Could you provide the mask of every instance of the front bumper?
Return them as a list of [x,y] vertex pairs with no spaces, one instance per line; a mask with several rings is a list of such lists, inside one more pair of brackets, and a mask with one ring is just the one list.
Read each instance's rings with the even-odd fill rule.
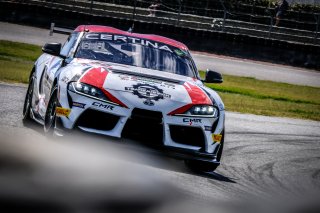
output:
[[[59,118],[63,127],[70,130],[77,127],[84,131],[106,135],[119,138],[125,136],[125,132],[129,129],[134,133],[140,132],[146,135],[150,133],[151,137],[147,139],[151,141],[151,145],[155,145],[162,151],[171,156],[186,159],[191,159],[195,160],[208,161],[219,164],[216,160],[216,155],[220,146],[220,141],[215,141],[213,135],[220,135],[224,126],[224,111],[221,111],[218,118],[199,118],[184,116],[175,116],[163,115],[163,112],[136,108],[127,108],[119,106],[115,104],[103,102],[68,91],[70,93],[60,94],[60,103],[63,107],[72,109],[68,117],[63,117]],[[131,122],[131,126],[128,127]]]
[[179,148],[171,147],[164,147],[164,148],[160,150],[164,152],[168,155],[175,158],[186,160],[191,160],[204,161],[220,165],[220,163],[216,158],[216,154],[213,154],[196,151],[183,149]]

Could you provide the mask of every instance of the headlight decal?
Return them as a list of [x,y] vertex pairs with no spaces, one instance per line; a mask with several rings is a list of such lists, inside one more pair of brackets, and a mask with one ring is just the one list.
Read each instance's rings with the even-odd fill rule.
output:
[[167,114],[169,115],[173,115],[182,114],[189,110],[193,105],[192,104],[188,104],[175,110]]
[[185,82],[183,86],[187,91],[191,100],[193,105],[213,105],[212,101],[211,100],[207,94],[198,86],[189,82]]
[[79,82],[94,86],[94,87],[99,88],[103,88],[103,86],[108,74],[108,71],[105,69],[101,67],[97,68],[92,68],[87,71],[80,79]]
[[198,86],[194,84],[189,82],[185,82],[183,85],[184,87],[188,93],[191,100],[191,103],[181,107],[167,114],[170,115],[190,116],[211,117],[216,117],[218,113],[216,108],[213,105],[213,103],[210,98],[209,95]]
[[[82,88],[82,94],[88,94],[89,96],[96,97],[97,94],[99,97],[103,97],[102,96],[99,92],[101,91],[105,97],[111,102],[126,108],[128,108],[125,104],[115,97],[109,92],[103,88],[103,86],[107,78],[108,73],[109,73],[105,68],[101,67],[98,68],[94,67],[85,72],[84,74],[79,80],[78,82],[87,85]],[[79,88],[80,89],[80,85]]]

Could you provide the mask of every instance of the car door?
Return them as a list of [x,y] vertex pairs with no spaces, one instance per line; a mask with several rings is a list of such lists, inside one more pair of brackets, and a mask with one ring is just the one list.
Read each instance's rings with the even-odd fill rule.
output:
[[[54,86],[54,82],[57,77],[58,77],[60,68],[64,65],[64,60],[62,57],[50,55],[47,59],[44,65],[39,84],[39,101],[38,105],[39,109],[39,115],[44,119],[45,114],[48,102],[49,102],[50,97],[53,85]],[[70,57],[71,50],[73,49],[76,43],[79,33],[72,33],[68,38],[61,50],[60,55],[67,57]]]

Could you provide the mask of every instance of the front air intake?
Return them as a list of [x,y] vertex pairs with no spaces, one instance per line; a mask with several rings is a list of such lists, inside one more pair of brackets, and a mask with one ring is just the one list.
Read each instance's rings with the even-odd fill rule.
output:
[[203,132],[201,128],[187,126],[171,125],[170,126],[170,134],[173,141],[177,143],[194,146],[201,147],[202,150],[204,150],[205,146],[205,140]]
[[128,120],[126,124],[122,133],[122,136],[125,137],[135,139],[142,141],[145,141],[151,145],[162,144],[163,140],[163,128],[162,119],[163,117],[162,112],[156,111],[152,111],[143,109],[135,108],[132,112],[131,116]]
[[118,122],[119,120],[119,116],[117,116],[107,113],[91,109],[88,109],[84,112],[83,112],[77,122],[76,126],[80,126],[82,127],[100,130],[107,131],[112,130]]

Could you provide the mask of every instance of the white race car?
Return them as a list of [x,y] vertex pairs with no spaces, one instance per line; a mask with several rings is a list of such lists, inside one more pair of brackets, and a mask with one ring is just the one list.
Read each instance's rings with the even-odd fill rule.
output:
[[49,43],[44,45],[42,54],[35,63],[31,73],[23,110],[23,118],[24,122],[32,119],[44,125],[44,129],[47,134],[58,134],[62,135],[68,130],[78,128],[84,131],[115,137],[131,137],[148,138],[148,143],[156,146],[166,152],[182,158],[190,168],[200,171],[213,171],[220,163],[224,139],[224,125],[225,115],[223,102],[217,93],[204,85],[203,82],[212,83],[222,83],[221,75],[213,71],[207,70],[205,79],[201,80],[197,69],[186,46],[180,42],[160,36],[132,33],[106,26],[84,25],[78,27],[73,31],[64,45],[57,43]]

